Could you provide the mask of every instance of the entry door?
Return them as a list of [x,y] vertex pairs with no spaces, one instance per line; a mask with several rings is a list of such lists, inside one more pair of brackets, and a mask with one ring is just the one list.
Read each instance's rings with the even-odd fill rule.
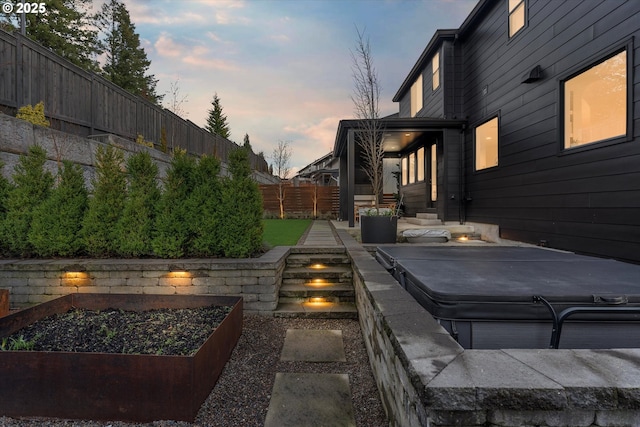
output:
[[438,197],[438,190],[437,186],[438,180],[438,167],[437,142],[427,146],[427,150],[428,154],[425,159],[428,179],[427,198],[427,208],[436,208]]

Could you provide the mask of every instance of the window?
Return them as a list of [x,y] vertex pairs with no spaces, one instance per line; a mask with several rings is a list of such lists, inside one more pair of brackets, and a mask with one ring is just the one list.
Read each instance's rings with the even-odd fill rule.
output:
[[563,94],[564,100],[564,148],[570,148],[625,135],[627,126],[627,51],[622,51],[564,82]]
[[434,91],[439,87],[440,83],[440,59],[439,53],[436,53],[432,59],[432,90],[435,90]]
[[525,26],[525,4],[526,0],[508,0],[509,14],[509,37],[513,37],[517,32]]
[[425,151],[424,147],[422,147],[418,149],[416,153],[417,157],[416,161],[417,165],[417,182],[424,181],[425,177]]
[[409,156],[409,184],[413,184],[415,181],[415,153],[411,153]]
[[478,126],[475,131],[475,169],[480,170],[497,166],[498,164],[498,116]]
[[402,161],[402,168],[401,172],[402,176],[402,185],[407,185],[408,183],[408,158],[403,156]]
[[420,74],[414,83],[411,88],[411,95],[410,93],[411,101],[411,117],[415,117],[418,112],[422,109],[423,103],[423,95],[422,74]]
[[431,160],[430,158],[431,164],[431,201],[437,201],[437,147],[435,143],[431,147]]

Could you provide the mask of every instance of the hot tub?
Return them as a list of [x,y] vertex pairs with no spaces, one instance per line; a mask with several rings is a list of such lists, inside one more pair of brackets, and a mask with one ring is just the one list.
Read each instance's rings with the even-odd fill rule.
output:
[[640,348],[640,266],[612,260],[578,255],[571,253],[535,247],[440,247],[418,246],[382,246],[377,249],[376,258],[416,300],[436,318],[440,323],[465,349],[526,348]]

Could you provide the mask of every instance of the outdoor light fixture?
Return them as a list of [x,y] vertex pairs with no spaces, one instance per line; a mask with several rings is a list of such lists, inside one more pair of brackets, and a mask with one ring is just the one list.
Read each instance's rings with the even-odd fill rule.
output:
[[460,237],[456,240],[463,242],[467,241],[469,240],[467,236],[465,235],[464,235]]
[[326,265],[319,263],[315,263],[310,266],[310,268],[315,269],[322,269],[326,268]]
[[170,271],[167,276],[169,278],[190,278],[192,277],[190,272],[183,270],[178,270],[174,271]]
[[324,279],[316,278],[309,282],[307,282],[307,285],[310,286],[318,288],[326,287],[332,285]]

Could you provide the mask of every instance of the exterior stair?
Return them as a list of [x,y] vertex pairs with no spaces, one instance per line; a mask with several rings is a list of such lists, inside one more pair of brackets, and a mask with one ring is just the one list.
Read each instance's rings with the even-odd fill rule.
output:
[[335,318],[357,318],[357,310],[355,306],[355,295],[352,278],[352,270],[349,258],[344,247],[324,247],[320,248],[304,247],[293,247],[287,259],[283,275],[282,285],[279,292],[279,303],[277,309],[273,312],[275,317]]
[[456,223],[445,223],[439,219],[435,213],[417,213],[415,218],[408,217],[404,219],[408,224],[417,225],[424,229],[447,230],[451,233],[453,239],[466,238],[470,240],[480,240],[480,235],[476,233],[474,227],[470,225],[463,225]]

